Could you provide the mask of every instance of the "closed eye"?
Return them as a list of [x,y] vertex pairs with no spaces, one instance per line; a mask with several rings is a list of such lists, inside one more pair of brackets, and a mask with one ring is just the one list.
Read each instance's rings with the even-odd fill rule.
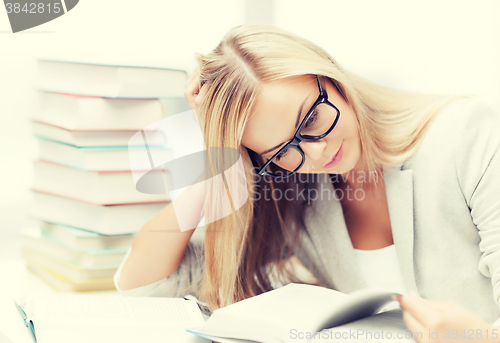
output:
[[315,123],[318,119],[318,113],[316,107],[313,112],[308,119],[304,126],[306,128]]
[[277,162],[281,160],[283,158],[285,158],[288,152],[288,148],[283,151],[281,152],[280,153],[277,157],[276,155],[275,161],[277,161]]

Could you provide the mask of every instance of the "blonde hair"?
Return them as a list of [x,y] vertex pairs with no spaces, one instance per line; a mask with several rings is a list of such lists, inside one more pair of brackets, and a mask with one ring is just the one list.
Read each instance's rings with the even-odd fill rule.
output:
[[[433,119],[440,109],[456,97],[451,96],[418,94],[389,88],[373,83],[345,70],[325,51],[310,41],[278,28],[264,25],[244,25],[231,29],[216,48],[210,53],[198,56],[201,84],[207,83],[209,87],[199,109],[206,147],[236,148],[242,156],[249,195],[262,185],[252,172],[252,165],[249,154],[255,154],[241,144],[246,123],[254,107],[261,84],[295,76],[308,75],[318,75],[329,79],[352,108],[357,119],[366,171],[379,171],[382,165],[396,165],[404,161],[414,153]],[[207,225],[205,237],[205,269],[199,292],[200,300],[207,302],[211,311],[272,289],[269,266],[278,271],[277,278],[283,282],[304,282],[295,275],[286,262],[293,254],[293,249],[300,235],[305,231],[304,216],[307,204],[295,197],[293,201],[249,197],[248,201],[234,213]],[[291,179],[287,181],[271,182],[271,188],[292,189],[298,191],[315,186],[313,181],[293,183]],[[210,197],[206,203],[209,211],[220,204],[220,200]]]

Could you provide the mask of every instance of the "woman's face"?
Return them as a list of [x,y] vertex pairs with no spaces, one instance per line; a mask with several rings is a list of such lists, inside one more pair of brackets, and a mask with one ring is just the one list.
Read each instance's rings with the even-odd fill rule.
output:
[[[291,140],[298,127],[319,95],[319,91],[316,78],[308,75],[304,75],[263,84],[257,99],[256,107],[249,119],[243,135],[242,145],[263,156],[265,160],[270,159],[280,148]],[[340,116],[334,129],[324,138],[316,141],[303,141],[299,144],[305,155],[305,162],[297,173],[315,173],[342,174],[347,173],[358,164],[361,154],[361,144],[355,116],[351,108],[330,81],[326,80],[326,84],[322,84],[328,95],[328,100],[340,110]],[[337,159],[331,162],[337,154]],[[300,112],[300,118],[296,120]]]

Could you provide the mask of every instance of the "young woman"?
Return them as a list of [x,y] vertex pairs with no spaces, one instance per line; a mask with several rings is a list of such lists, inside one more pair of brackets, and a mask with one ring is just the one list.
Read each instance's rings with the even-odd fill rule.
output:
[[[346,292],[365,287],[390,284],[397,289],[420,294],[425,300],[415,296],[403,296],[400,301],[409,330],[426,332],[430,329],[476,329],[474,339],[490,340],[500,314],[500,181],[496,176],[500,171],[500,117],[482,102],[469,97],[418,94],[387,88],[365,80],[345,70],[325,51],[309,41],[278,28],[266,26],[240,26],[231,30],[211,53],[199,56],[199,66],[186,84],[185,94],[199,121],[207,147],[227,147],[237,149],[243,161],[249,198],[243,206],[221,219],[207,223],[203,247],[189,241],[194,230],[170,234],[153,233],[162,228],[180,228],[171,204],[140,230],[115,279],[118,289],[126,294],[177,296],[193,292],[213,310],[269,290],[285,282],[310,282]],[[193,213],[191,227],[196,227],[202,211],[209,213],[221,202],[213,195],[195,191],[182,195]],[[306,279],[292,261],[299,261],[315,279]]]

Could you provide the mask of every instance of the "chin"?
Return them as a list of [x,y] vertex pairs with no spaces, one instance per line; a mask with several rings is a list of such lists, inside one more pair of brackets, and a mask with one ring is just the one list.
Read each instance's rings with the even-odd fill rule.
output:
[[340,162],[339,164],[330,168],[325,168],[323,172],[325,173],[332,174],[343,174],[349,172],[352,168],[351,169],[343,168],[340,165],[339,167]]

